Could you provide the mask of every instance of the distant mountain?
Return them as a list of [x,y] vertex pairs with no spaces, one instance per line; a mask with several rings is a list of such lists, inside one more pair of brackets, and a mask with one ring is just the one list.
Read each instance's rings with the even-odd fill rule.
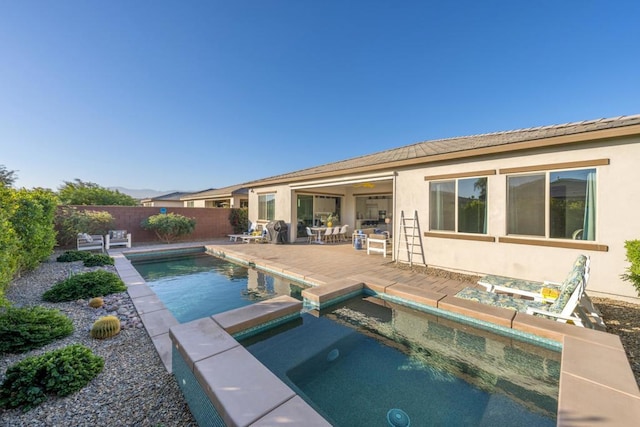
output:
[[180,190],[173,190],[161,191],[149,189],[130,189],[122,187],[108,187],[108,189],[115,191],[128,195],[136,199],[143,199],[155,197],[175,192]]

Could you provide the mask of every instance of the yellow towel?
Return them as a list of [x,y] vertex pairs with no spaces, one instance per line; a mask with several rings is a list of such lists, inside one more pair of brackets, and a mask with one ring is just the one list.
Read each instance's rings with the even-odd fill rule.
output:
[[559,295],[559,291],[555,289],[547,288],[542,288],[541,293],[542,297],[546,299],[556,299]]

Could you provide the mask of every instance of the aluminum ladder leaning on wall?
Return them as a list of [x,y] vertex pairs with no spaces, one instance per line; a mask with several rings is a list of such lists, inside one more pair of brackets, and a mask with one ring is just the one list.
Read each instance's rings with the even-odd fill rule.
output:
[[401,253],[406,253],[408,262],[410,266],[414,264],[414,255],[419,255],[421,259],[420,265],[426,265],[422,244],[422,240],[420,234],[420,230],[417,211],[414,211],[414,215],[413,218],[405,217],[404,211],[401,211],[400,224],[400,234],[399,241],[397,246],[396,263],[400,261]]

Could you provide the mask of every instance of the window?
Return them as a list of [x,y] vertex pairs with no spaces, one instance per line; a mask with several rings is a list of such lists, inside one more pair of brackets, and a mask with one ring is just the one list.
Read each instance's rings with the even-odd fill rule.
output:
[[578,170],[556,171],[526,175],[508,176],[507,181],[507,234],[514,234],[538,236],[561,239],[595,240],[596,176],[596,169],[582,169]]
[[434,182],[430,183],[429,199],[430,209],[430,229],[440,231],[455,231],[463,233],[487,234],[486,218],[487,206],[486,200],[487,190],[487,177],[462,179]]
[[258,204],[258,219],[263,220],[275,220],[275,194],[265,194],[263,195],[259,195]]
[[187,201],[186,203],[186,207],[194,207],[194,201]]

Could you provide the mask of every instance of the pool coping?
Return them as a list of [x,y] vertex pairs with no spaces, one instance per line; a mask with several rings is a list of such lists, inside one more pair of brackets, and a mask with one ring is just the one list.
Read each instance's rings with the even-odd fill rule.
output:
[[[247,256],[227,246],[196,244],[192,247],[204,247],[208,253],[298,281],[303,281],[317,287],[303,291],[304,295],[321,303],[333,300],[358,288],[443,311],[455,316],[472,319],[475,323],[496,325],[514,332],[528,335],[532,334],[561,344],[562,348],[557,420],[557,425],[630,425],[640,417],[640,393],[620,338],[616,335],[557,322],[475,302],[456,298],[451,295],[416,288],[399,282],[389,281],[381,283],[379,279],[361,273],[338,280],[266,260]],[[124,255],[125,251],[113,251],[116,269],[128,288],[129,294],[167,370],[171,373],[171,355],[173,346],[177,346],[193,332],[184,328],[164,306]],[[214,401],[214,405],[228,425],[262,425],[277,412],[282,412],[291,417],[310,417],[320,423],[310,425],[328,425],[310,415],[311,408],[290,396],[277,402],[273,406],[265,405],[263,413],[249,421],[239,414],[245,410],[243,398],[236,408],[233,397]],[[210,375],[200,373],[195,376],[207,392],[216,389]],[[261,384],[252,384],[263,393],[273,387],[272,378]],[[229,349],[209,356],[209,363],[224,355]],[[236,343],[231,334],[214,320],[210,320]],[[261,314],[254,308],[253,322],[261,322]],[[241,358],[246,362],[254,358],[248,352]],[[142,251],[158,251],[158,247]],[[215,392],[211,398],[215,400]]]

